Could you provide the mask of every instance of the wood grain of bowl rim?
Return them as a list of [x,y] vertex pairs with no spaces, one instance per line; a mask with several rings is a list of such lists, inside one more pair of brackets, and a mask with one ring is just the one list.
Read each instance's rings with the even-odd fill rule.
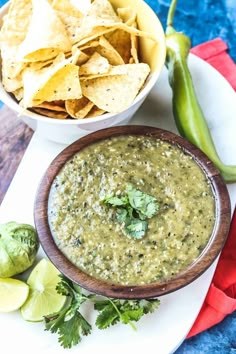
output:
[[[207,270],[217,257],[222,249],[227,238],[231,219],[229,194],[226,186],[218,170],[205,154],[192,144],[185,139],[175,134],[165,130],[153,127],[140,125],[126,125],[100,130],[81,138],[70,145],[61,152],[57,156],[52,162],[45,173],[39,185],[36,195],[34,209],[34,219],[40,242],[45,252],[48,257],[60,272],[73,281],[89,291],[109,297],[130,299],[153,298],[175,291],[187,285],[196,279]],[[54,241],[49,227],[47,209],[48,211],[48,198],[51,185],[55,177],[63,166],[73,155],[89,145],[104,139],[120,135],[134,135],[151,136],[168,142],[180,148],[186,153],[190,154],[198,164],[205,174],[211,184],[215,200],[215,214],[216,220],[212,235],[208,243],[196,261],[185,270],[177,274],[174,278],[160,282],[143,285],[133,286],[125,286],[104,282],[106,281],[96,279],[85,273],[69,261],[63,253],[59,250]]]

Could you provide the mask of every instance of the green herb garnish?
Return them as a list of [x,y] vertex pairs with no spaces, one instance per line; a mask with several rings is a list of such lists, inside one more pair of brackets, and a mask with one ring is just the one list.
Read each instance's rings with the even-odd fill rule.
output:
[[79,286],[75,284],[64,276],[60,275],[61,279],[56,288],[58,293],[67,296],[67,301],[63,308],[58,312],[45,316],[45,329],[58,334],[60,344],[65,348],[69,348],[81,342],[83,336],[90,334],[92,329],[91,325],[80,312],[82,304],[88,301],[94,303],[94,309],[99,312],[95,324],[100,329],[105,329],[119,322],[130,325],[134,330],[136,328],[133,322],[139,320],[143,315],[154,312],[158,307],[160,303],[159,299],[139,300],[120,300],[108,298],[101,298],[94,294],[86,295]]
[[113,195],[106,197],[101,201],[109,205],[116,208],[116,215],[117,221],[123,225],[123,229],[125,234],[134,238],[140,239],[144,236],[148,228],[148,224],[146,220],[151,218],[158,212],[159,208],[156,198],[153,197],[136,189],[129,185],[126,189],[126,195],[121,197]]
[[79,311],[82,304],[86,301],[93,298],[95,295],[87,295],[83,294],[81,288],[77,286],[71,281],[62,275],[60,275],[61,279],[56,288],[57,292],[62,295],[67,297],[67,301],[64,307],[59,311],[55,313],[48,315],[44,317],[45,323],[45,329],[49,330],[53,333],[59,333],[59,341],[61,345],[65,348],[70,348],[74,345],[78,344],[82,340],[82,336],[90,334],[92,327]]
[[116,324],[116,323],[120,322],[124,324],[129,324],[135,330],[137,329],[133,323],[135,321],[139,321],[143,315],[154,312],[158,308],[160,301],[156,299],[144,300],[146,299],[140,300],[121,300],[113,299],[107,298],[109,299],[99,301],[95,303],[94,308],[99,311],[99,315],[98,315],[96,320],[96,324],[99,329],[105,329],[112,325]]

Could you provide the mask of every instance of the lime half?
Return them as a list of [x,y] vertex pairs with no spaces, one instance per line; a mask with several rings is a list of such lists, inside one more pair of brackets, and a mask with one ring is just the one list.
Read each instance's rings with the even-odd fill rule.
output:
[[34,321],[32,322],[42,321],[44,316],[45,316],[58,311],[62,308],[65,302],[66,297],[58,294],[56,290],[56,286],[60,280],[59,275],[60,273],[54,266],[51,262],[43,258],[35,267],[32,271],[27,281],[30,289],[29,294],[27,300],[21,308],[21,313],[24,319],[28,321]]
[[22,281],[16,279],[10,278],[0,278],[0,312],[9,312],[14,311],[18,309],[23,305],[27,298],[28,297],[29,289],[28,285]]

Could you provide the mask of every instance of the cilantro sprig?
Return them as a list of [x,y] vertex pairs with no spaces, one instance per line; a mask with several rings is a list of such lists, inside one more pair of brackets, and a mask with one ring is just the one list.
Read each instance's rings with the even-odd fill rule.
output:
[[57,292],[62,295],[68,297],[65,306],[59,311],[55,313],[48,315],[44,317],[45,323],[45,329],[49,330],[53,333],[59,333],[59,341],[61,345],[65,348],[70,348],[74,345],[78,344],[81,340],[82,336],[90,334],[92,327],[79,311],[81,306],[84,302],[88,300],[93,299],[94,295],[87,295],[83,294],[81,288],[77,286],[71,281],[62,275],[60,275],[61,279],[56,288]]
[[158,308],[160,301],[155,299],[145,300],[146,299],[140,300],[122,300],[112,299],[108,298],[108,299],[99,301],[95,303],[94,308],[99,311],[99,315],[98,315],[96,320],[96,324],[99,329],[105,329],[112,325],[116,324],[116,323],[120,322],[124,324],[129,324],[135,331],[136,328],[133,322],[139,321],[143,315],[154,312]]
[[122,300],[107,298],[102,298],[92,294],[86,295],[79,286],[75,284],[64,276],[60,275],[61,279],[56,288],[57,292],[67,297],[67,301],[61,310],[55,313],[45,316],[45,329],[59,335],[58,340],[61,345],[65,348],[69,348],[81,342],[83,336],[86,336],[90,334],[92,330],[92,326],[80,312],[82,304],[86,302],[93,302],[94,308],[98,313],[95,324],[100,329],[105,329],[120,322],[124,324],[129,324],[134,330],[136,328],[133,322],[139,321],[143,315],[154,312],[158,307],[160,303],[159,299],[139,300]]
[[142,192],[134,188],[129,184],[126,189],[126,195],[120,197],[116,195],[106,196],[102,199],[102,202],[116,209],[116,218],[119,223],[122,224],[124,233],[128,236],[138,239],[142,238],[145,234],[148,228],[147,220],[153,217],[159,210],[159,206],[156,199],[152,196]]

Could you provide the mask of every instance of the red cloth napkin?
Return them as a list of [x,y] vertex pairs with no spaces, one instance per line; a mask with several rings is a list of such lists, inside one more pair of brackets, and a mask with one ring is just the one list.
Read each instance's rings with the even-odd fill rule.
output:
[[[230,229],[229,235],[223,250],[220,256],[218,264],[206,297],[200,312],[196,320],[187,337],[193,336],[207,329],[223,320],[225,316],[236,310],[236,209],[235,209]],[[219,38],[215,39],[199,45],[191,49],[191,52],[205,60],[220,72],[225,77],[236,91],[236,65],[227,53],[227,45]]]

